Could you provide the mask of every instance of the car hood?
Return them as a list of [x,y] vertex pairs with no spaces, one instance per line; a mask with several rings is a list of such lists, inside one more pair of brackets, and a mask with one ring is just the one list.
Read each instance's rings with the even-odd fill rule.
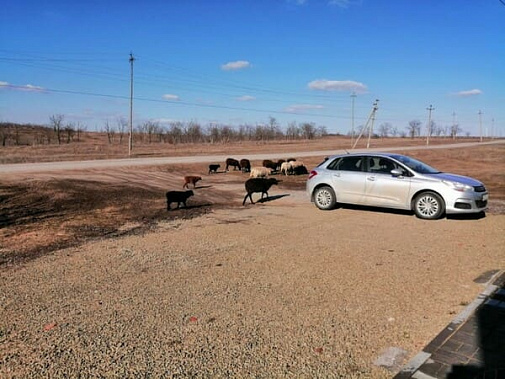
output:
[[483,184],[482,183],[475,179],[468,177],[454,174],[446,173],[439,173],[435,174],[425,174],[425,176],[440,180],[444,180],[448,181],[457,182],[474,187],[476,186],[480,186]]

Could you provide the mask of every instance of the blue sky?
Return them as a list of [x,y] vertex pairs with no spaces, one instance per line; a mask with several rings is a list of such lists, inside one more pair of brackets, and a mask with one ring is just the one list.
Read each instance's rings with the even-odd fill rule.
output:
[[479,135],[481,121],[484,135],[505,135],[505,2],[498,0],[428,0],[422,1],[400,0],[253,0],[77,1],[19,1],[4,2],[0,16],[0,121],[48,124],[50,115],[63,114],[67,122],[81,122],[90,130],[100,130],[106,122],[129,116],[130,73],[129,54],[134,54],[134,125],[150,120],[166,124],[172,121],[195,121],[205,125],[216,123],[231,125],[266,123],[273,116],[283,128],[289,123],[312,122],[326,127],[329,132],[347,133],[351,128],[353,91],[355,126],[365,124],[375,100],[379,100],[375,124],[390,123],[399,130],[405,130],[410,120],[428,121],[428,106],[433,105],[432,119],[439,126],[450,126],[454,119],[465,132]]

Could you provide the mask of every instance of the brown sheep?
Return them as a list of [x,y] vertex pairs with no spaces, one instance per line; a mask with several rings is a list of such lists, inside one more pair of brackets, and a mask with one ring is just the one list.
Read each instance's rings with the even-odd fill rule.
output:
[[184,183],[183,188],[189,188],[189,183],[193,184],[194,188],[196,188],[196,183],[203,179],[199,176],[184,176]]

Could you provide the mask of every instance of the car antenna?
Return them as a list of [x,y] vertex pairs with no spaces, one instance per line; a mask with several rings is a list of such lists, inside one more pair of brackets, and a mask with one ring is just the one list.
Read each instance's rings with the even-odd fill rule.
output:
[[343,150],[347,153],[345,154],[351,154],[345,149]]

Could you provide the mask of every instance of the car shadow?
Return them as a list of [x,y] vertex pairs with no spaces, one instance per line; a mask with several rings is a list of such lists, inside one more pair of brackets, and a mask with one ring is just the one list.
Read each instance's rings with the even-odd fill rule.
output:
[[483,210],[482,212],[469,214],[454,214],[446,215],[447,220],[477,220],[482,219],[486,217],[486,214]]
[[374,212],[383,213],[403,215],[411,215],[415,214],[412,211],[406,210],[395,209],[378,207],[364,206],[360,205],[342,204],[338,204],[337,202],[337,208],[335,209],[349,209],[354,210]]
[[[389,208],[375,207],[358,205],[344,204],[337,204],[337,209],[347,209],[364,211],[384,213],[392,214],[405,215],[414,215],[414,212],[409,210],[402,210]],[[444,216],[448,220],[477,220],[485,218],[486,216],[485,212],[478,212],[480,213],[460,214],[450,214]]]

